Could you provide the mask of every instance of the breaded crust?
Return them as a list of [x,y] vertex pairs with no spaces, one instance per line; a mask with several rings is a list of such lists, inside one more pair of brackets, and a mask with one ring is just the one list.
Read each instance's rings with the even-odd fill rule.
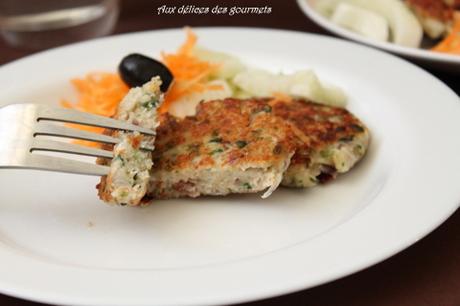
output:
[[365,125],[345,108],[334,107],[295,99],[290,101],[272,100],[270,103],[273,109],[273,114],[291,124],[297,136],[302,140],[302,144],[296,148],[296,152],[291,160],[290,166],[284,175],[282,185],[294,187],[308,187],[327,182],[336,177],[338,173],[344,173],[348,171],[364,156],[369,144],[369,132]]
[[149,195],[156,198],[165,198],[189,196],[194,197],[201,195],[224,195],[230,193],[244,193],[257,192],[268,189],[266,197],[278,186],[293,154],[301,142],[284,119],[272,115],[271,106],[263,99],[240,100],[236,99],[226,99],[201,103],[198,107],[196,116],[178,119],[166,114],[162,115],[155,145],[154,158]]
[[454,8],[455,9],[460,9],[460,0],[444,0],[445,3],[450,6]]
[[[196,116],[178,119],[166,114],[160,116],[160,126],[157,130],[158,135],[155,143],[154,162],[148,196],[155,198],[165,198],[206,195],[224,195],[230,193],[258,192],[269,188],[268,194],[272,192],[282,180],[285,186],[306,187],[325,182],[335,177],[337,173],[348,171],[366,152],[369,136],[367,130],[361,122],[345,109],[321,105],[303,100],[281,100],[273,98],[256,98],[243,100],[230,98],[229,99],[203,102],[198,106]],[[352,144],[352,157],[343,156],[349,153],[350,144]],[[356,150],[358,138],[361,147]]]

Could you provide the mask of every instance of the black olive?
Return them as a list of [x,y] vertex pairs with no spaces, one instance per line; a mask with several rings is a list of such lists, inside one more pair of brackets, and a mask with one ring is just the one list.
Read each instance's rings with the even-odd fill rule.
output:
[[173,80],[173,76],[170,70],[162,63],[153,59],[143,55],[134,53],[123,58],[119,65],[119,70],[121,77],[125,83],[131,87],[141,86],[152,79],[152,77],[158,76],[162,79],[161,91],[166,92]]

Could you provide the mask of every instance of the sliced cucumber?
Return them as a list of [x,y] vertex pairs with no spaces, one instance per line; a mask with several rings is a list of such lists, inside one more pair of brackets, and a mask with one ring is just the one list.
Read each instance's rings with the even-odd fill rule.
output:
[[245,69],[244,65],[237,57],[221,52],[219,52],[199,47],[195,47],[193,52],[199,59],[220,65],[219,69],[218,69],[213,77],[220,79],[229,79],[233,78],[236,74]]
[[274,74],[268,71],[260,69],[248,69],[236,75],[232,82],[240,91],[245,93],[249,96],[263,97],[270,96],[276,93],[283,93],[288,95],[306,98],[318,103],[335,106],[344,107],[346,103],[347,98],[342,90],[337,87],[322,83],[314,72],[310,70],[304,70],[298,71],[292,74]]
[[329,18],[332,16],[339,4],[344,3],[369,10],[380,15],[386,19],[389,25],[391,33],[391,41],[399,45],[410,47],[419,47],[423,36],[423,30],[421,25],[415,16],[403,2],[399,0],[317,0],[315,6],[315,8],[322,14]]
[[380,15],[372,11],[355,6],[345,3],[340,3],[335,10],[331,17],[331,21],[338,25],[369,38],[378,41],[389,41],[389,25],[386,19]]

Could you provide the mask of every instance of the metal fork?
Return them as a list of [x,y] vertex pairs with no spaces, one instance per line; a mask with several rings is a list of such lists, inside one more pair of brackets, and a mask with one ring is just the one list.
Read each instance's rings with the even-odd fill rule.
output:
[[[109,167],[61,157],[37,154],[41,151],[46,151],[66,153],[105,158],[113,158],[113,153],[107,150],[92,148],[62,141],[51,140],[40,136],[53,136],[93,141],[101,143],[115,144],[119,142],[119,139],[105,135],[79,130],[62,125],[50,123],[50,121],[59,122],[65,122],[128,131],[136,131],[148,135],[154,135],[155,131],[113,119],[58,107],[36,104],[11,104],[0,109],[0,168],[18,168],[44,170],[101,176],[108,174]],[[142,148],[146,150],[152,150],[148,147]]]

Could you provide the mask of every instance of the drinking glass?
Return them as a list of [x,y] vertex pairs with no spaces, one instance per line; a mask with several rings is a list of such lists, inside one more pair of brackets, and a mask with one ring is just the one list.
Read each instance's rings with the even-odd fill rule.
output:
[[119,0],[31,0],[0,0],[0,30],[3,37],[10,45],[30,49],[42,49],[82,40],[101,36],[109,34],[113,29],[119,14]]

